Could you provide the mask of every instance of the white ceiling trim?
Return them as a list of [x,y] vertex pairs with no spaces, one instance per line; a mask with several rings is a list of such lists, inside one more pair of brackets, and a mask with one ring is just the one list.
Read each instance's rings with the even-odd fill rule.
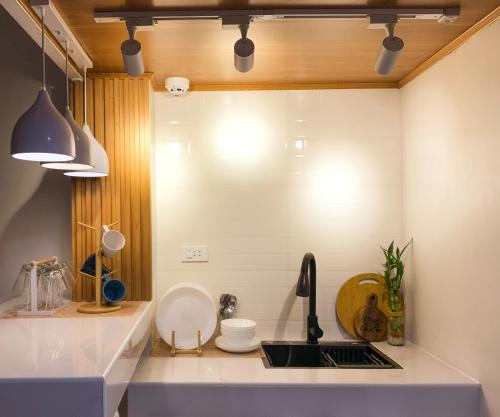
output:
[[[38,3],[45,3],[45,21],[46,27],[64,48],[67,40],[69,43],[69,55],[79,68],[93,68],[93,62],[87,54],[50,0],[42,1],[38,0]],[[0,0],[0,3],[5,9],[37,44],[41,47],[41,24],[35,19],[30,14],[20,0]],[[45,52],[64,73],[65,69],[65,55],[51,38],[46,37]],[[78,69],[70,61],[69,70],[69,76],[74,81],[81,81],[82,77]],[[39,6],[32,9],[41,17]]]

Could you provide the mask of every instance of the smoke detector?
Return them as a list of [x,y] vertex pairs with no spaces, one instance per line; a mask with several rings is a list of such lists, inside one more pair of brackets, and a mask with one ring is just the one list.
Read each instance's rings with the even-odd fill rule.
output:
[[176,96],[184,95],[189,89],[189,79],[184,77],[170,77],[165,80],[165,87],[167,91]]

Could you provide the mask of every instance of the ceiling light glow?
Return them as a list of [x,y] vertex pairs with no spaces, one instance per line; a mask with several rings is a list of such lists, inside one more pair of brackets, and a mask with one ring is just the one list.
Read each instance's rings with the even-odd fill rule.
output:
[[168,141],[166,145],[166,153],[168,156],[175,157],[180,157],[182,154],[182,146],[180,142],[176,141]]
[[264,152],[265,142],[264,143],[265,134],[260,123],[246,113],[241,115],[230,115],[219,122],[216,126],[214,136],[215,149],[218,156],[224,159],[234,159],[238,160],[253,159]]
[[358,198],[359,192],[359,179],[357,173],[351,165],[343,161],[337,161],[327,164],[321,165],[313,172],[312,179],[312,188],[315,194],[315,199],[323,203],[333,204],[354,202]]
[[305,147],[305,140],[301,138],[297,138],[294,143],[295,145],[295,149],[296,151],[301,153],[304,151]]

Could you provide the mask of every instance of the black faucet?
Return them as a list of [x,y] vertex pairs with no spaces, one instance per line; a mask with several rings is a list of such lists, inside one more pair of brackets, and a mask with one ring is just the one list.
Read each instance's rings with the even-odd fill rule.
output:
[[302,297],[309,297],[309,312],[307,318],[307,344],[318,344],[318,338],[323,337],[323,332],[318,323],[318,318],[316,315],[316,263],[314,255],[311,253],[306,253],[303,258],[301,269],[296,288],[296,295]]

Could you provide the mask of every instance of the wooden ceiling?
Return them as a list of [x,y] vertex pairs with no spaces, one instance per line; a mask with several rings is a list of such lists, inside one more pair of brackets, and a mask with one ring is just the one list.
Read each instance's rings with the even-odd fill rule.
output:
[[425,21],[404,21],[397,25],[397,34],[405,40],[405,48],[393,73],[386,77],[375,73],[373,67],[385,32],[378,30],[367,30],[367,20],[310,20],[258,22],[250,26],[249,36],[256,44],[255,66],[251,72],[242,75],[233,68],[233,44],[239,37],[238,31],[222,30],[220,21],[197,21],[161,22],[150,32],[139,32],[136,38],[142,42],[146,71],[153,73],[155,86],[162,86],[165,78],[171,76],[186,76],[194,86],[248,84],[359,83],[396,83],[427,59],[500,5],[500,0],[347,0],[343,1],[333,0],[276,0],[272,2],[260,0],[52,0],[94,62],[94,72],[123,72],[120,45],[127,36],[125,25],[118,23],[95,23],[93,19],[94,9],[113,9],[134,10],[158,8],[252,8],[265,6],[304,7],[325,5],[332,6],[406,7],[417,6],[461,6],[461,16],[455,23],[447,24]]

